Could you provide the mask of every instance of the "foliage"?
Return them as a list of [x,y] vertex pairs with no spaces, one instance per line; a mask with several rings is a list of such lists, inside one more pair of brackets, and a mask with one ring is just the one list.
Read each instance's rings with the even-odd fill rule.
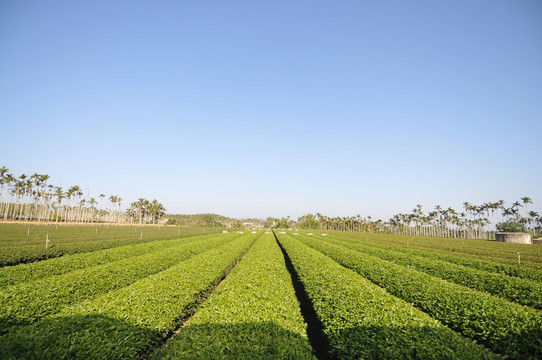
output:
[[156,224],[160,218],[164,215],[166,210],[163,204],[159,203],[156,199],[151,201],[140,197],[137,201],[131,203],[127,211],[128,216],[139,224],[144,224],[149,223]]
[[299,228],[306,229],[317,229],[318,227],[318,221],[315,216],[316,215],[311,214],[307,214],[298,218],[298,224]]
[[140,199],[133,203],[126,213],[121,210],[122,198],[117,195],[110,195],[108,199],[111,204],[109,209],[101,203],[106,197],[105,193],[98,195],[98,201],[95,197],[85,198],[81,186],[75,185],[65,191],[59,186],[47,185],[50,175],[34,173],[31,177],[23,174],[15,178],[4,165],[0,169],[0,219],[7,220],[51,222],[110,223],[122,223],[133,222],[134,217],[138,217],[140,225],[144,213],[146,221],[154,223],[166,212],[164,206],[156,200],[151,201]]
[[385,247],[381,245],[374,245],[367,243],[354,243],[328,237],[325,240],[337,245],[360,251],[366,254],[378,257],[410,268],[411,267],[437,277],[474,289],[480,290],[519,304],[530,306],[537,309],[542,309],[542,284],[536,281],[487,272],[482,270],[475,269],[428,257],[418,256],[412,252],[396,250],[389,246]]
[[530,358],[534,359],[542,357],[542,339],[539,332],[542,327],[542,313],[537,310],[506,301],[488,294],[446,281],[416,270],[320,240],[305,238],[302,241],[324,253],[343,265],[354,270],[371,281],[398,297],[407,301],[466,336],[474,339],[496,352],[512,358]]
[[167,224],[194,227],[201,226],[221,228],[259,228],[263,227],[263,222],[258,219],[245,219],[241,220],[227,217],[215,214],[178,214],[176,215],[167,215],[168,219]]
[[[371,216],[363,217],[359,214],[354,216],[338,217],[331,217],[318,213],[316,214],[317,226],[311,225],[307,226],[307,218],[314,215],[308,214],[298,219],[298,227],[309,228],[315,228],[328,231],[332,230],[339,231],[390,233],[407,235],[475,239],[493,239],[493,226],[496,222],[497,216],[520,224],[533,231],[542,229],[542,217],[536,211],[528,211],[528,206],[533,201],[528,197],[522,197],[521,202],[517,201],[507,208],[503,200],[475,205],[465,201],[463,210],[457,211],[451,207],[445,208],[437,204],[434,209],[426,213],[421,205],[417,205],[410,213],[399,213],[392,216],[388,221],[374,220]],[[524,211],[519,210],[523,207]]]
[[47,317],[32,325],[14,327],[0,339],[0,358],[41,358],[128,359],[139,358],[151,351],[169,334],[179,326],[183,318],[191,313],[196,305],[212,291],[254,241],[258,234],[248,234],[200,254],[169,268],[124,287],[65,308],[57,314]]
[[11,285],[40,279],[56,275],[60,275],[82,269],[93,267],[158,251],[176,246],[193,241],[203,241],[216,235],[211,234],[192,237],[184,237],[179,239],[167,240],[158,240],[148,243],[120,246],[115,248],[95,251],[88,253],[82,253],[64,256],[43,261],[22,264],[0,268],[0,288]]
[[3,310],[0,320],[0,332],[14,325],[21,324],[28,324],[38,320],[45,316],[59,312],[67,305],[87,299],[128,285],[158,272],[162,271],[195,255],[228,242],[238,234],[217,234],[203,240],[194,239],[190,242],[178,244],[175,246],[97,266],[91,266],[61,275],[51,276],[37,280],[18,284],[2,289],[3,295],[0,299],[0,306]]
[[512,220],[508,220],[510,221],[503,222],[496,224],[496,227],[498,231],[503,232],[527,232],[525,225],[519,222]]
[[[158,240],[173,239],[207,233],[215,233],[221,230],[216,228],[182,228],[159,226],[134,227],[130,226],[94,226],[44,225],[26,225],[0,224],[0,266],[13,265],[58,257],[69,254],[82,253],[140,243],[146,243]],[[48,248],[45,248],[46,233],[50,242]]]
[[[439,259],[492,272],[500,273],[542,281],[542,246],[533,246],[522,244],[507,243],[469,239],[460,239],[397,235],[345,232],[332,232],[325,232],[333,236],[354,241],[368,241],[374,243],[382,244],[410,250],[422,251],[425,255],[438,257]],[[521,252],[521,266],[518,266],[517,252]]]
[[486,349],[470,340],[460,336],[406,302],[398,299],[356,273],[341,266],[328,257],[288,236],[279,234],[278,239],[288,254],[322,324],[331,346],[330,352],[331,358],[343,359],[378,358],[408,359],[415,358],[455,358],[468,359],[499,358]]
[[314,359],[305,331],[305,326],[288,272],[285,267],[283,256],[272,234],[264,234],[256,242],[248,253],[218,288],[174,338],[169,341],[167,346],[156,353],[153,359],[201,358],[206,359]]

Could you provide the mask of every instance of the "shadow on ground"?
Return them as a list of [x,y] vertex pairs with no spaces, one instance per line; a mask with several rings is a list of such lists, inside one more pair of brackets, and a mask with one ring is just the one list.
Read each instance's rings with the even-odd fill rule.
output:
[[[269,322],[224,324],[189,324],[167,342],[168,333],[97,314],[76,316],[48,318],[32,325],[12,327],[9,332],[0,338],[0,359],[191,359],[315,359],[307,338]],[[357,326],[349,328],[335,329],[328,332],[330,343],[329,357],[333,359],[495,359],[499,357],[483,347],[443,327],[416,327]],[[527,354],[518,348],[514,358],[538,358],[540,351]]]
[[9,332],[0,338],[0,359],[132,359],[149,358],[214,359],[312,359],[312,350],[307,339],[270,322],[223,325],[210,324],[189,326],[184,328],[165,345],[166,337],[162,332],[131,324],[125,321],[114,319],[97,314],[77,316],[48,318],[32,325],[12,327]]

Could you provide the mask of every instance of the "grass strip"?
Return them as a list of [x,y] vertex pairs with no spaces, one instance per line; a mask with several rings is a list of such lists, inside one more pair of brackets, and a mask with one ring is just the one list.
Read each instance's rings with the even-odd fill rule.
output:
[[131,359],[143,357],[166,339],[194,309],[195,304],[207,295],[229,271],[255,240],[258,235],[250,234],[235,239],[231,242],[207,251],[168,269],[143,279],[123,288],[66,308],[61,312],[32,325],[18,327],[14,328],[0,339],[0,358],[51,359],[79,358],[84,359]]
[[404,359],[420,358],[459,359],[492,359],[499,357],[476,343],[452,331],[431,317],[407,303],[393,296],[353,271],[345,268],[330,258],[287,235],[278,235],[278,239],[287,252],[323,325],[329,340],[331,359],[383,358]]
[[512,358],[533,359],[542,359],[542,338],[539,333],[542,328],[542,312],[501,299],[497,297],[434,277],[428,274],[369,255],[320,240],[304,237],[299,240],[329,256],[342,265],[355,271],[396,296],[409,302],[439,320],[452,329],[485,345],[495,352]]
[[153,359],[314,359],[305,329],[306,328],[282,254],[272,234],[263,234],[243,259],[226,278],[215,292],[207,299],[184,327],[162,348],[153,355]]

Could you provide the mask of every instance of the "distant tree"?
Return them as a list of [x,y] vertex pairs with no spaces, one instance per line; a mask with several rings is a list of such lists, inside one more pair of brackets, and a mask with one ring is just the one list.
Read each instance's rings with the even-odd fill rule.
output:
[[525,225],[513,220],[510,220],[510,221],[499,223],[496,226],[497,230],[503,232],[526,232],[526,230]]
[[298,218],[298,225],[300,228],[307,229],[317,229],[318,227],[318,221],[315,216],[316,215],[311,214],[307,214]]

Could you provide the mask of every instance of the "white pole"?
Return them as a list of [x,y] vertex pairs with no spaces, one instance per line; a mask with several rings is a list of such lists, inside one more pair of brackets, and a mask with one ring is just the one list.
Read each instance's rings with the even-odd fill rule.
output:
[[518,264],[520,264],[520,252],[518,252]]
[[46,243],[45,247],[47,250],[49,241],[48,236],[48,232],[46,232]]

